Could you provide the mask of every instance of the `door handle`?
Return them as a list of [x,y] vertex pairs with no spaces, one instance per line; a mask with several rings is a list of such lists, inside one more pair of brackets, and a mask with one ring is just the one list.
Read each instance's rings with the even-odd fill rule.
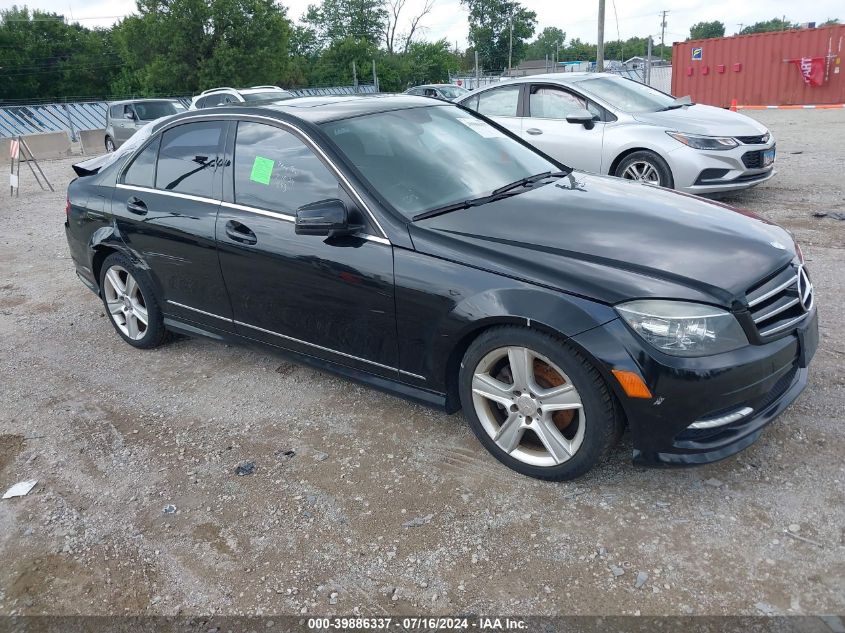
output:
[[226,235],[231,239],[238,242],[250,245],[253,245],[257,243],[257,237],[253,231],[241,223],[233,220],[228,220],[225,226]]
[[128,199],[126,205],[127,210],[131,213],[138,215],[146,215],[148,211],[146,204],[140,199],[134,196]]
[[543,133],[541,129],[535,128],[530,128],[526,130],[526,133],[532,135],[540,135]]

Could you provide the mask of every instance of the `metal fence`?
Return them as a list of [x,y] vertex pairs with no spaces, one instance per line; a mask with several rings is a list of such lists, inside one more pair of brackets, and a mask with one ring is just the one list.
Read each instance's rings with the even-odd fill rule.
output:
[[646,81],[644,69],[640,68],[632,69],[619,69],[607,70],[610,72],[624,76],[639,82],[647,84],[654,88],[667,93],[671,93],[672,77],[672,66],[653,66],[649,69],[648,76],[648,81]]
[[[68,135],[71,141],[76,141],[80,130],[104,129],[109,101],[88,101],[86,102],[48,103],[9,105],[0,105],[0,138],[14,137],[34,134],[65,131]],[[327,87],[295,89],[289,90],[296,96],[315,96],[374,93],[376,88],[372,85]],[[190,97],[176,97],[186,108],[190,103]]]

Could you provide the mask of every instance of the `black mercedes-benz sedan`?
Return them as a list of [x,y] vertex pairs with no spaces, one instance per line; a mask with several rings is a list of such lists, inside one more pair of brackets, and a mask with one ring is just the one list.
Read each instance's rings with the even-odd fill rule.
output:
[[265,107],[227,107],[184,113],[146,126],[118,152],[74,166],[79,176],[68,188],[66,232],[78,276],[102,300],[118,335],[135,348],[155,348],[172,332],[258,345],[450,412],[462,410],[479,440],[496,458],[519,473],[558,481],[580,476],[606,455],[628,425],[637,463],[659,465],[701,464],[729,456],[748,446],[803,391],[819,335],[813,289],[801,252],[786,230],[751,214],[647,184],[574,172],[478,114],[449,103],[408,96],[300,98]]

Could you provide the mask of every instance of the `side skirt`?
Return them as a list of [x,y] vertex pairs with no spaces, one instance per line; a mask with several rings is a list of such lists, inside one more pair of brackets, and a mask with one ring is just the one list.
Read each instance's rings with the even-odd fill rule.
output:
[[181,319],[165,316],[164,324],[167,329],[186,336],[210,338],[217,341],[249,347],[265,353],[270,352],[280,357],[334,373],[389,394],[442,410],[447,410],[446,394],[434,392],[409,385],[398,380],[393,380],[323,359],[284,348],[265,344],[236,334],[211,329]]

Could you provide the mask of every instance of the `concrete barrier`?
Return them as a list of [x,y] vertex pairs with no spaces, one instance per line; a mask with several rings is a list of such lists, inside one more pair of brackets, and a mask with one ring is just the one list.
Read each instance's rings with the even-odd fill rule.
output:
[[[53,159],[65,157],[71,155],[71,142],[66,132],[54,132],[52,133],[37,134],[22,136],[36,159]],[[0,140],[0,164],[8,165],[10,159],[9,152],[10,139],[4,138]]]
[[81,130],[77,132],[77,134],[82,144],[82,150],[84,154],[100,154],[104,152],[105,148],[104,144],[105,140],[105,129],[96,129],[94,130]]

